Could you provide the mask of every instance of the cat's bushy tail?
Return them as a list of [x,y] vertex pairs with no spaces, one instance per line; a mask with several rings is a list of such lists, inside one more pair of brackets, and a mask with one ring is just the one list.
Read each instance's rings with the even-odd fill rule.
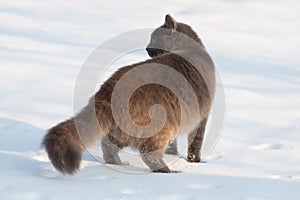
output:
[[45,148],[48,154],[48,156],[53,165],[56,169],[64,174],[72,174],[78,170],[80,166],[81,156],[84,147],[78,135],[72,118],[59,124],[50,129],[44,138],[42,144]]

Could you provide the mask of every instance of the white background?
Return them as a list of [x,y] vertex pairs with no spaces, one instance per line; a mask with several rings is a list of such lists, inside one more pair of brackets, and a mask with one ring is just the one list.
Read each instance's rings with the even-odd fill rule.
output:
[[[277,0],[251,0],[181,1],[177,0],[155,1],[98,1],[94,0],[65,2],[56,0],[46,2],[34,0],[24,1],[11,0],[0,2],[0,161],[0,199],[171,199],[244,199],[249,200],[272,199],[300,199],[300,67],[300,23],[300,3],[296,0],[281,1]],[[176,20],[191,25],[203,41],[215,62],[224,84],[226,99],[226,117],[221,139],[212,153],[204,159],[208,163],[192,164],[184,160],[186,145],[184,139],[180,143],[183,157],[176,161],[170,168],[183,172],[179,174],[145,174],[139,175],[122,173],[107,167],[86,155],[82,164],[82,168],[75,176],[64,176],[55,171],[40,146],[40,141],[47,129],[59,122],[73,116],[73,92],[77,76],[81,66],[90,53],[101,43],[122,32],[143,28],[151,28],[162,25],[166,13],[171,13]],[[122,160],[129,162],[130,166],[120,166],[124,170],[139,170],[144,172],[148,170],[138,155],[127,150],[121,153]],[[118,67],[149,58],[144,51],[123,58]],[[166,156],[166,160],[175,158]]]

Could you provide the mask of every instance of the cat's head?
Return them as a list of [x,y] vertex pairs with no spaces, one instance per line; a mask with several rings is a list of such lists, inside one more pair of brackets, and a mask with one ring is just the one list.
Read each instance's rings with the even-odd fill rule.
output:
[[[189,25],[182,23],[176,22],[174,18],[170,16],[172,15],[167,14],[165,17],[165,21],[163,25],[153,31],[150,42],[147,47],[146,50],[149,56],[152,57],[158,56],[167,53],[171,51],[180,50],[187,50],[185,49],[188,48],[187,42],[188,44],[188,39],[192,39],[197,42],[202,46],[204,46],[203,45],[201,41],[197,35],[192,29]],[[182,35],[188,36],[186,37],[182,37]]]

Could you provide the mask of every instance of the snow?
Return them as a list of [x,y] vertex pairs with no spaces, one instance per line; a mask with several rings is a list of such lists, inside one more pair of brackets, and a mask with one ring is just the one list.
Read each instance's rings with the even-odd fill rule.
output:
[[[300,199],[300,193],[300,78],[299,2],[295,0],[285,2],[278,0],[250,1],[246,0],[188,1],[167,0],[162,2],[148,1],[94,1],[96,0],[64,2],[56,0],[45,2],[35,0],[23,1],[10,0],[1,2],[0,11],[0,132],[1,136],[0,145],[0,199],[207,199],[242,199],[246,200],[277,199]],[[175,174],[155,174],[150,172],[137,153],[127,148],[121,152],[122,161],[129,164],[118,166],[105,165],[98,146],[85,153],[80,172],[72,176],[64,176],[55,171],[40,144],[48,128],[73,115],[73,98],[76,81],[80,68],[92,51],[103,42],[120,33],[141,28],[155,27],[161,24],[166,13],[171,13],[177,20],[190,24],[200,36],[211,54],[216,64],[224,86],[226,98],[226,115],[223,127],[222,136],[212,152],[204,158],[205,162],[196,164],[185,162],[186,138],[182,137],[179,142],[180,156],[165,156],[172,169],[182,171]],[[123,65],[136,62],[147,58],[145,51],[137,51],[118,60],[108,73]]]

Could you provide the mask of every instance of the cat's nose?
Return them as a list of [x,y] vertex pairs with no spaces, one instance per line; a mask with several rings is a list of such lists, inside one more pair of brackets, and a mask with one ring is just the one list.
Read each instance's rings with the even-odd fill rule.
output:
[[148,48],[147,46],[146,50],[149,56],[151,57],[155,56],[155,52],[153,48]]

